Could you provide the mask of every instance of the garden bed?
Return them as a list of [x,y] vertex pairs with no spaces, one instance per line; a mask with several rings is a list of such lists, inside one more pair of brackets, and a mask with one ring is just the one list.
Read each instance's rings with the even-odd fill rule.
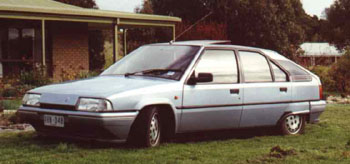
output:
[[343,95],[344,96],[337,95],[339,96],[335,95],[331,95],[327,97],[327,104],[350,104],[350,95],[345,96]]

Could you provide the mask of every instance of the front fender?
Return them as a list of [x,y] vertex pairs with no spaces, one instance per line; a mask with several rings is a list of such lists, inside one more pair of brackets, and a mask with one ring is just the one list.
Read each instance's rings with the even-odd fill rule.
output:
[[177,131],[179,123],[179,122],[181,115],[181,110],[177,110],[174,104],[169,99],[163,98],[147,98],[149,99],[144,99],[140,101],[136,104],[134,109],[138,110],[142,110],[144,108],[148,106],[155,105],[169,105],[171,108],[174,115],[175,121],[175,131]]
[[147,99],[144,99],[140,101],[135,105],[134,109],[139,110],[140,110],[147,106],[154,105],[170,105],[173,111],[175,112],[176,108],[174,104],[168,99],[164,98],[151,98]]

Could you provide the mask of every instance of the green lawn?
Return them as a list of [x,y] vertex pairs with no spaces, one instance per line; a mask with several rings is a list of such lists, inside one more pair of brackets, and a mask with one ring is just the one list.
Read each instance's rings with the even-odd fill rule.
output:
[[[117,145],[87,142],[79,142],[51,140],[45,140],[38,138],[32,133],[23,133],[17,134],[9,133],[0,135],[0,163],[202,163],[309,163],[350,163],[350,105],[329,105],[326,112],[322,116],[320,124],[307,125],[305,134],[298,136],[280,136],[267,133],[255,132],[259,129],[253,129],[249,131],[244,130],[227,132],[210,133],[210,135],[199,134],[195,134],[179,136],[175,143],[164,144],[157,148],[149,149],[134,149],[121,145]],[[279,145],[282,149],[290,151],[289,155],[284,156],[279,154],[273,156],[269,155],[271,148]],[[245,135],[240,133],[251,132]]]

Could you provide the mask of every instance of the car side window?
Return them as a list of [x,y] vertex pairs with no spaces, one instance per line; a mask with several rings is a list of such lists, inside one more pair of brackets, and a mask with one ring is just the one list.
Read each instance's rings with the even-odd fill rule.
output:
[[271,62],[272,68],[274,73],[275,81],[278,82],[286,82],[287,80],[287,74],[283,71],[275,64]]
[[213,76],[213,80],[212,84],[219,83],[238,83],[238,70],[236,57],[234,51],[228,50],[206,50],[201,56],[199,62],[194,70],[197,78],[199,73],[211,73]]
[[262,55],[258,53],[254,52],[243,51],[239,51],[240,56],[242,64],[244,77],[245,82],[271,82],[273,81],[269,65],[267,59]]

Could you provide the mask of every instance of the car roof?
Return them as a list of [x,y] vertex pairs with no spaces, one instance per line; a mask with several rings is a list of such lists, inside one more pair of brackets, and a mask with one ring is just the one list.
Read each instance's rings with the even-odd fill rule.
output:
[[212,48],[230,48],[248,50],[260,51],[262,52],[266,55],[273,59],[278,60],[289,60],[287,58],[275,51],[261,48],[245,46],[237,45],[231,45],[231,41],[227,40],[193,40],[189,41],[184,41],[174,42],[164,43],[152,44],[155,45],[181,45],[194,46],[198,46]]

